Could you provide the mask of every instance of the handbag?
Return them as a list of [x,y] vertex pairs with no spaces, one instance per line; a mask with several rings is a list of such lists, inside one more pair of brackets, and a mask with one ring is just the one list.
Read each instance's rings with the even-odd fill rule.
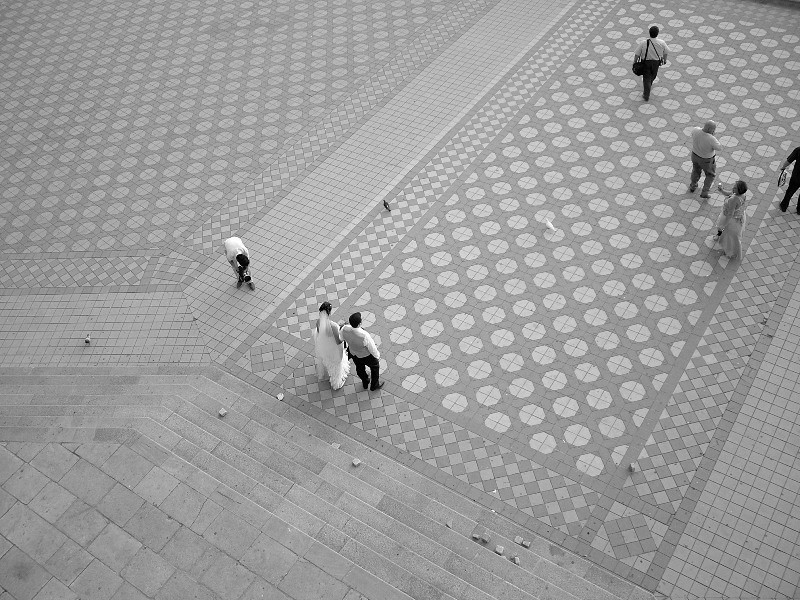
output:
[[[651,41],[649,38],[647,41],[646,50],[641,60],[635,57],[634,61],[632,65],[632,71],[634,75],[639,76],[643,76],[644,66],[644,61],[648,54]],[[662,60],[656,48],[655,44],[653,44],[654,49],[661,64]]]

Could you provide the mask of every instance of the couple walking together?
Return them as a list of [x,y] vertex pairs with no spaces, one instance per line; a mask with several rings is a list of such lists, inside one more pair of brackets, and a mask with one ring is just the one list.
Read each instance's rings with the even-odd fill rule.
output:
[[[371,335],[361,327],[361,315],[358,311],[349,316],[349,323],[341,326],[330,319],[332,307],[328,301],[320,305],[317,325],[313,333],[315,349],[315,361],[317,374],[320,379],[327,375],[334,390],[339,389],[343,386],[350,372],[349,358],[356,364],[356,372],[365,389],[369,388],[374,391],[384,387],[379,380],[379,362],[380,354]],[[367,375],[367,367],[371,371]]]

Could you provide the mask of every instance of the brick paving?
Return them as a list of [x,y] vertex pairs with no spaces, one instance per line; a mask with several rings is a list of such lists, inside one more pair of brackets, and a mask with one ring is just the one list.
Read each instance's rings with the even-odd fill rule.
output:
[[[797,143],[798,4],[723,0],[710,8],[693,2],[465,0],[329,1],[310,3],[63,3],[39,0],[8,4],[0,50],[0,128],[8,144],[0,155],[0,404],[0,598],[547,598],[794,598],[800,583],[797,517],[797,349],[798,217],[777,211],[776,168]],[[321,301],[332,301],[337,320],[358,309],[382,348],[383,391],[363,392],[353,376],[338,392],[316,378],[310,336]],[[686,190],[690,167],[687,131],[711,117],[720,123],[719,181],[747,180],[750,188],[742,261],[722,257],[711,239],[722,196],[704,201]],[[646,104],[629,69],[633,50],[652,22],[672,49]],[[218,247],[232,233],[244,238],[254,258],[255,292],[236,290]],[[533,541],[530,551],[513,542],[518,535]],[[486,529],[490,545],[472,538]]]

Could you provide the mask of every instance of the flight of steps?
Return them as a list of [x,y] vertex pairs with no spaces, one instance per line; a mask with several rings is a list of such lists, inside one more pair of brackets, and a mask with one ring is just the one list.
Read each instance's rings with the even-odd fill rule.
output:
[[[650,594],[520,528],[516,524],[345,435],[339,431],[213,367],[162,373],[154,367],[112,369],[0,369],[0,440],[73,443],[106,442],[126,444],[181,480],[258,528],[284,528],[275,536],[297,553],[317,540],[336,552],[358,577],[343,581],[369,600],[417,599],[474,600],[593,599],[602,600],[652,598]],[[529,550],[513,542],[517,535],[533,542]],[[489,545],[473,538],[474,532],[491,536]],[[493,551],[498,544],[506,549],[502,557]],[[514,553],[520,557],[519,567],[509,559]],[[222,419],[218,413],[221,407],[228,411]]]

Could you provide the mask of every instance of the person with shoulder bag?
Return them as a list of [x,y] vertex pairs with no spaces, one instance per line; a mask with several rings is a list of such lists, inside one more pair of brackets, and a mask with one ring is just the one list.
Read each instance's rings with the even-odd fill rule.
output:
[[661,40],[657,39],[660,29],[654,25],[649,28],[649,38],[641,43],[636,51],[632,71],[638,76],[642,76],[643,80],[643,92],[642,96],[645,101],[649,101],[653,81],[656,79],[658,71],[660,65],[666,65],[669,49],[666,43]]

